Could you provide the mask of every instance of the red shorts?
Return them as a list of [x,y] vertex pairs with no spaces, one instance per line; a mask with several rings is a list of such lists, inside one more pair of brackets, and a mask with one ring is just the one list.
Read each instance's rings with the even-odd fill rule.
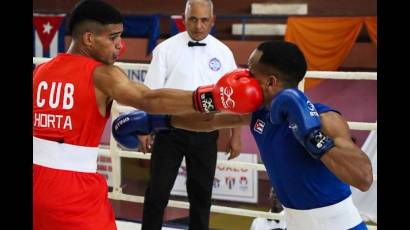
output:
[[98,173],[88,173],[54,169],[33,164],[33,218],[34,230],[116,230],[115,217],[111,204],[108,199],[108,189],[106,179]]

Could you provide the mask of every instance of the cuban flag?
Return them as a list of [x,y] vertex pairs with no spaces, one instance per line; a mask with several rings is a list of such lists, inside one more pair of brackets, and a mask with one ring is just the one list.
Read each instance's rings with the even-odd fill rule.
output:
[[33,57],[54,57],[57,53],[65,51],[64,39],[65,33],[65,28],[64,24],[65,14],[41,14],[33,13]]
[[265,126],[265,122],[264,122],[261,120],[257,119],[257,121],[255,123],[254,127],[254,131],[260,134],[263,134],[264,126]]
[[186,30],[183,17],[182,15],[172,15],[171,18],[171,36],[172,36],[181,32],[184,32]]

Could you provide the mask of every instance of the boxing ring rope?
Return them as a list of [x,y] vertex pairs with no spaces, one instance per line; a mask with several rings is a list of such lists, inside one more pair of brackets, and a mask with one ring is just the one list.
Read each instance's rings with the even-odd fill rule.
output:
[[[310,78],[333,79],[340,80],[377,80],[377,73],[375,72],[349,72],[329,71],[307,71],[305,78]],[[135,63],[117,62],[114,64],[124,69],[142,69],[147,70],[149,65],[150,64]],[[37,57],[33,57],[33,64],[40,64],[48,61],[51,58]]]
[[[112,177],[113,191],[108,193],[109,199],[128,201],[140,203],[144,203],[144,197],[140,196],[130,195],[122,193],[121,182],[121,157],[143,159],[148,160],[152,157],[150,153],[145,154],[141,152],[122,150],[111,135],[109,146],[100,146],[99,153],[104,156],[111,157],[112,169]],[[340,80],[377,80],[377,73],[373,72],[344,72],[322,71],[308,71],[305,78],[335,79]],[[227,214],[251,217],[259,217],[263,218],[283,220],[285,216],[264,211],[259,211],[237,208],[223,206],[213,205],[211,207],[211,211],[216,213]],[[217,166],[223,166],[238,167],[261,171],[266,171],[266,167],[262,164],[243,162],[239,162],[222,160],[217,160]],[[358,122],[348,121],[349,128],[353,130],[377,130],[377,122],[373,123],[369,122]],[[119,116],[120,113],[132,110],[135,108],[121,105],[114,101],[111,112],[112,120]],[[149,65],[150,64],[132,63],[117,62],[114,64],[124,69],[132,69],[147,70]],[[169,200],[168,206],[178,208],[189,209],[189,202]],[[40,64],[48,61],[51,58],[33,57],[33,64]],[[298,88],[303,91],[304,89],[304,80],[299,84]],[[367,225],[370,230],[377,229],[377,225]],[[377,175],[373,175],[375,182],[377,179]],[[183,166],[185,163],[185,159],[182,164]]]
[[[377,128],[377,123],[361,122],[350,122],[348,121],[349,128],[353,130],[369,130],[369,131],[378,129]],[[120,105],[117,104],[117,110],[121,113],[129,111],[133,109],[132,107],[131,107]]]

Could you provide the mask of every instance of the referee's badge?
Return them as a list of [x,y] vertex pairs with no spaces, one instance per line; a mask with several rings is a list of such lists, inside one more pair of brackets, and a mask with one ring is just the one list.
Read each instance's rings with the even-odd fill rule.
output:
[[214,71],[216,71],[220,70],[221,66],[221,62],[216,58],[212,58],[209,62],[209,68]]

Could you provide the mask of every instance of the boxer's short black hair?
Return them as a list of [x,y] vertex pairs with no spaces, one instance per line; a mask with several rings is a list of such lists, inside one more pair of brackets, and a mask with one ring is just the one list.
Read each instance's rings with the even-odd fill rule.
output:
[[263,53],[259,61],[259,63],[263,64],[271,68],[273,73],[282,81],[287,85],[296,86],[302,80],[306,73],[307,69],[307,64],[304,56],[301,50],[294,44],[289,42],[283,41],[268,41],[260,44],[257,49]]
[[117,24],[122,23],[122,16],[120,12],[116,9],[110,5],[101,0],[82,0],[76,4],[71,13],[68,21],[67,28],[67,34],[71,36],[78,25],[85,21],[97,22],[102,25],[113,24]]

